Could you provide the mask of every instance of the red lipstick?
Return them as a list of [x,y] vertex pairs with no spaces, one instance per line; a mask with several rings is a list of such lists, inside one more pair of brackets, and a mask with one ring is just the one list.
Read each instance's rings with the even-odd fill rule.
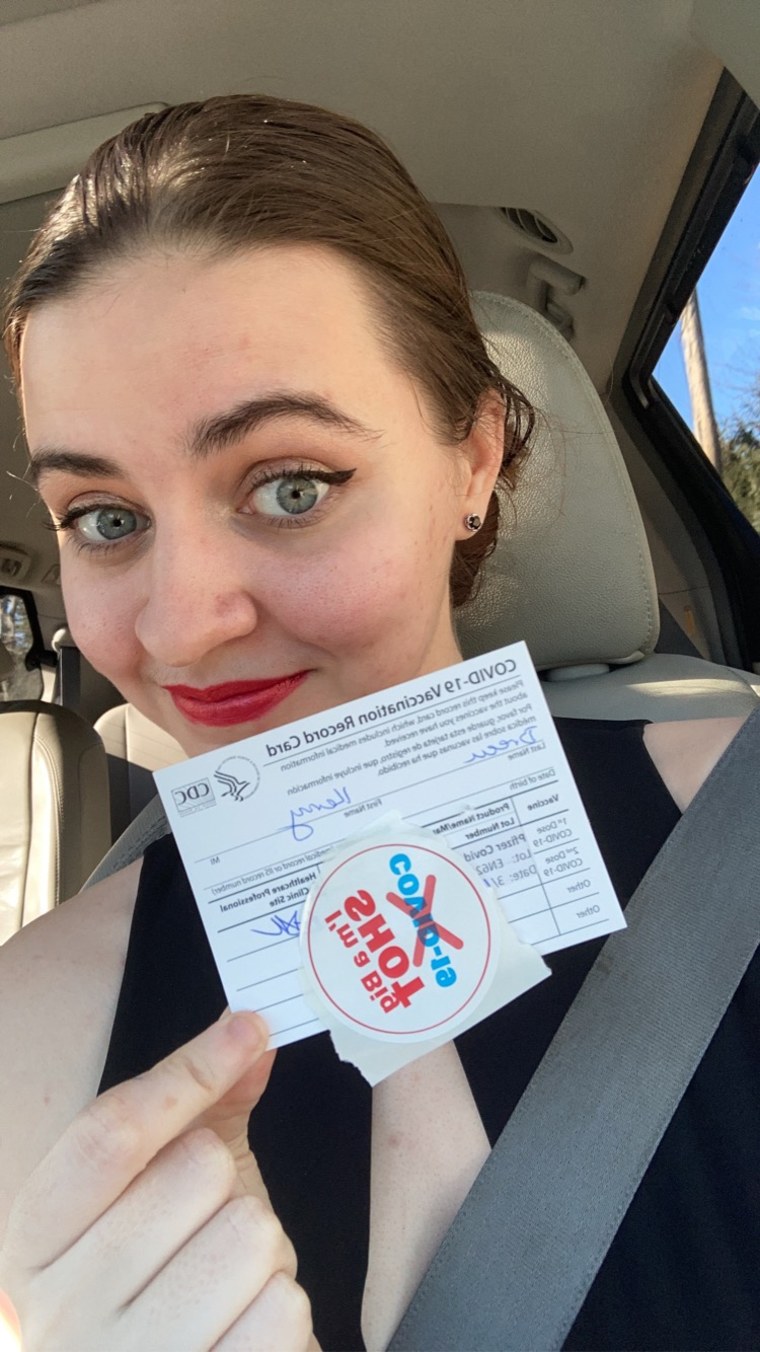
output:
[[212,727],[227,727],[260,719],[279,704],[301,684],[309,673],[305,671],[269,680],[237,681],[201,688],[178,685],[168,685],[164,687],[171,696],[177,708],[190,721]]

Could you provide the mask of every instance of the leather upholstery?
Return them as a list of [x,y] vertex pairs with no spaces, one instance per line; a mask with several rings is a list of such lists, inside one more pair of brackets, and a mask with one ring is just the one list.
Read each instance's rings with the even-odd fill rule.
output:
[[490,293],[473,293],[475,314],[496,365],[526,394],[539,412],[537,434],[513,495],[503,504],[501,536],[478,597],[460,613],[458,627],[466,657],[524,638],[539,669],[586,663],[627,663],[653,651],[660,629],[656,585],[643,523],[617,441],[598,395],[573,349],[548,321],[524,304]]
[[116,840],[155,795],[156,789],[152,771],[174,763],[185,758],[185,753],[175,740],[143,715],[133,706],[124,704],[110,709],[96,721],[95,727],[102,739],[107,753],[110,790],[112,839]]
[[79,890],[110,844],[109,800],[105,751],[95,731],[76,714],[59,706],[36,701],[0,704],[0,797],[3,807],[0,829],[0,943],[19,928]]
[[614,669],[597,676],[556,680],[569,669],[563,668],[550,673],[542,688],[554,717],[582,717],[602,719],[646,719],[653,722],[726,716],[742,716],[751,713],[760,702],[760,678],[746,671],[724,667],[698,658],[668,653],[657,653],[637,663]]
[[568,717],[665,720],[748,714],[757,706],[760,688],[749,673],[728,669],[692,656],[653,652],[660,629],[655,578],[642,519],[616,438],[599,397],[574,351],[547,320],[520,302],[487,293],[473,293],[475,313],[496,364],[531,400],[539,413],[537,433],[513,495],[503,505],[499,543],[485,569],[480,594],[458,614],[457,627],[465,657],[475,656],[522,637],[544,678],[544,691],[553,714]]
[[103,742],[106,752],[110,755],[126,759],[138,766],[151,770],[156,770],[176,763],[185,758],[185,753],[175,740],[143,715],[133,705],[123,704],[109,710],[97,720],[95,727]]

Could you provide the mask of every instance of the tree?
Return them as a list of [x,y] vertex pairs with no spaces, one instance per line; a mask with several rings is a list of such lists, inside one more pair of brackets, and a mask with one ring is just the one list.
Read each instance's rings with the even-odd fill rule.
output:
[[760,532],[760,436],[742,421],[736,425],[733,435],[723,441],[723,480],[734,500],[754,527]]
[[737,416],[729,427],[723,429],[721,437],[722,447],[722,473],[723,481],[737,504],[756,530],[760,533],[760,377],[758,377],[747,401],[742,415]]

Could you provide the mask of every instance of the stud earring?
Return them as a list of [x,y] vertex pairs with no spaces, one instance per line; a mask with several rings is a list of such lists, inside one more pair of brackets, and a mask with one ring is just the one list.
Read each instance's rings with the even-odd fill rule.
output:
[[482,521],[480,516],[474,513],[467,515],[464,519],[464,526],[470,531],[474,533],[480,529],[482,525]]

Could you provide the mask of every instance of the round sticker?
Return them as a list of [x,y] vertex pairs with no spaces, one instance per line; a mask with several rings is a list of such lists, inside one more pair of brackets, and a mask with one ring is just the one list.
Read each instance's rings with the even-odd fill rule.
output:
[[477,882],[451,853],[404,838],[357,845],[341,854],[312,892],[302,921],[301,942],[306,977],[328,1014],[362,1034],[379,1039],[419,1041],[438,1037],[467,1018],[486,991],[496,966],[498,932]]

